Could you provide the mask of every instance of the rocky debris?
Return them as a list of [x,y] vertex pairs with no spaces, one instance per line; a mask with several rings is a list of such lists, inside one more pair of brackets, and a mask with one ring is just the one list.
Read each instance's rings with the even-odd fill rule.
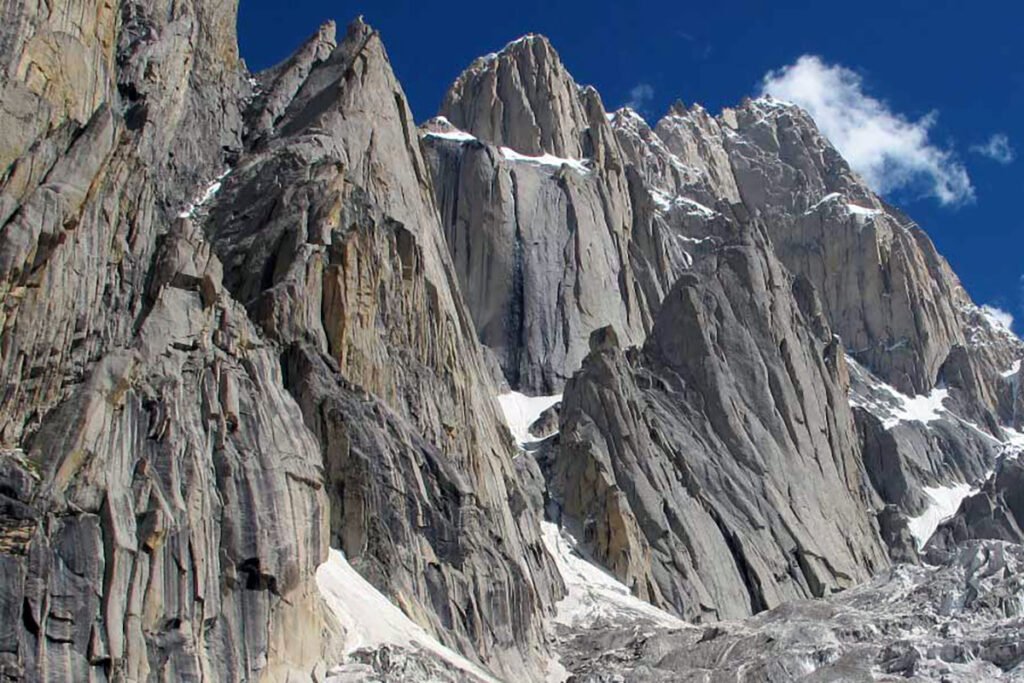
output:
[[703,628],[665,629],[648,626],[638,629],[627,619],[577,631],[562,642],[560,661],[576,681],[591,683],[666,681],[855,681],[934,680],[967,682],[1022,679],[1024,656],[1024,627],[1021,610],[1024,551],[1021,546],[991,541],[968,543],[939,567],[898,566],[883,572],[867,583],[824,600],[791,602],[741,622],[724,622]]
[[361,648],[348,655],[347,661],[329,669],[324,683],[419,683],[426,680],[435,683],[477,683],[483,681],[493,681],[497,679],[477,677],[453,666],[429,652],[414,648],[406,648],[390,645],[384,645],[374,648]]

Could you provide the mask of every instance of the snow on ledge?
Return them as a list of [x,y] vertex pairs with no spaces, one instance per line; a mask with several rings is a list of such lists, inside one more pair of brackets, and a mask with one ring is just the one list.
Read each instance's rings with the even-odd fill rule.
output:
[[941,387],[934,388],[929,394],[910,397],[900,392],[890,385],[877,380],[873,386],[880,392],[886,394],[886,401],[873,400],[851,393],[849,400],[851,406],[864,408],[880,419],[884,429],[890,430],[902,422],[918,422],[926,424],[942,419],[949,415],[944,406],[944,402],[949,396],[948,389]]
[[674,208],[682,208],[686,210],[686,215],[699,216],[706,218],[711,218],[718,214],[716,211],[696,201],[683,196],[670,197],[667,193],[652,188],[650,191],[651,196],[656,206],[663,211],[667,212]]
[[562,394],[546,396],[527,396],[518,392],[510,392],[497,397],[507,424],[517,443],[521,448],[537,441],[529,432],[529,427],[539,418],[542,413],[562,400]]
[[682,620],[633,596],[628,588],[609,574],[583,557],[577,550],[575,540],[566,532],[550,522],[541,522],[542,538],[546,549],[553,559],[566,587],[566,596],[556,604],[555,623],[568,626],[587,625],[602,617],[608,618],[618,616],[632,619],[645,618],[660,626],[672,628],[682,628],[688,626]]
[[424,134],[425,137],[460,142],[469,142],[478,140],[475,136],[460,130],[454,129],[455,130],[442,132],[438,131],[429,131]]
[[1011,378],[1015,376],[1019,373],[1022,363],[1023,362],[1019,359],[1012,364],[1010,368],[1000,374],[1005,378]]
[[865,207],[850,203],[846,203],[846,207],[849,212],[854,215],[865,216],[875,216],[884,213],[882,210],[873,208]]
[[468,674],[467,679],[498,683],[496,679],[481,668],[440,643],[414,622],[351,567],[342,552],[332,548],[327,561],[318,567],[316,574],[317,586],[327,606],[345,629],[345,656],[363,648],[373,648],[387,644],[420,651],[428,651]]
[[229,168],[225,170],[216,178],[187,206],[178,214],[178,218],[191,218],[195,216],[198,210],[210,201],[221,189],[224,179],[230,174],[232,169]]
[[560,168],[564,165],[568,166],[573,170],[583,175],[587,175],[590,171],[584,160],[558,157],[548,153],[538,156],[530,156],[522,154],[507,147],[500,147],[500,152],[505,159],[511,162],[526,163],[542,166]]
[[456,127],[445,117],[440,115],[430,119],[422,125],[423,133],[423,138],[432,138],[453,141],[460,143],[476,141],[476,137]]
[[824,205],[834,200],[841,198],[841,194],[837,192],[833,192],[826,195],[810,207],[804,212],[807,215],[811,214]]
[[918,549],[922,549],[941,523],[955,514],[963,500],[978,490],[967,484],[954,484],[946,487],[923,487],[923,491],[932,502],[926,510],[920,516],[909,519],[908,524],[911,533],[917,541]]
[[[849,202],[844,202],[843,206],[848,213],[854,216],[872,217],[885,214],[883,210],[876,208],[863,206]],[[843,195],[838,192],[832,192],[823,197],[805,211],[803,215],[811,215],[825,205],[835,201],[843,199]]]

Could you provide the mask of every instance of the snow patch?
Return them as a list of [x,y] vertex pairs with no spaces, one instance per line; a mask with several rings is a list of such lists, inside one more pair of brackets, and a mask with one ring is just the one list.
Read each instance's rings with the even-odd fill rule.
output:
[[798,108],[796,104],[783,99],[779,99],[769,94],[766,94],[752,100],[752,104],[770,109],[779,110],[788,110],[794,108]]
[[[871,208],[848,202],[844,202],[844,207],[850,215],[869,217],[880,215],[885,213],[881,209]],[[823,206],[834,201],[843,199],[843,195],[838,192],[832,192],[823,197],[804,212],[805,215],[809,215],[815,212]]]
[[881,210],[872,208],[865,207],[850,203],[846,203],[846,208],[851,214],[863,216],[875,216],[884,213]]
[[373,648],[387,644],[415,650],[425,650],[480,680],[498,683],[495,679],[481,668],[438,642],[405,614],[352,568],[341,551],[330,548],[328,560],[318,567],[316,574],[317,586],[328,607],[345,630],[345,656],[363,648]]
[[1004,378],[1011,378],[1015,376],[1019,373],[1021,367],[1022,361],[1018,359],[1013,363],[1009,369],[1001,373]]
[[928,395],[911,397],[907,397],[900,395],[902,402],[893,419],[897,421],[916,421],[926,424],[941,419],[946,411],[942,404],[949,394],[948,390],[944,388],[935,388]]
[[997,330],[1010,331],[1012,328],[1014,318],[1010,313],[997,307],[986,304],[980,307],[981,313],[992,327]]
[[566,586],[566,596],[556,604],[555,623],[569,626],[588,625],[600,618],[625,617],[632,620],[644,618],[659,626],[674,628],[681,628],[688,625],[682,620],[633,596],[626,586],[586,559],[578,552],[575,540],[564,530],[560,530],[553,522],[541,522],[542,536],[545,547],[554,560]]
[[429,131],[424,134],[424,137],[453,141],[461,143],[464,142],[477,141],[476,137],[461,130],[455,129],[451,131],[442,132],[438,131]]
[[191,218],[195,216],[198,210],[210,201],[220,190],[224,180],[230,173],[232,169],[229,168],[224,171],[216,178],[187,206],[178,215],[179,218]]
[[478,140],[475,136],[459,129],[455,126],[444,116],[439,115],[426,122],[423,126],[432,128],[423,133],[424,137],[453,141],[461,143]]
[[699,216],[706,218],[712,218],[718,213],[702,204],[694,200],[681,196],[670,197],[667,193],[653,188],[649,191],[656,206],[662,211],[667,212],[674,208],[681,208],[686,211],[686,215]]
[[879,381],[873,387],[885,396],[885,400],[878,400],[851,394],[849,399],[852,406],[864,408],[882,420],[883,427],[888,431],[902,422],[918,422],[926,424],[942,419],[948,415],[942,402],[949,396],[948,388],[936,388],[926,395],[911,397],[904,395],[890,385]]
[[1024,432],[1008,427],[1003,427],[1002,429],[1006,439],[1005,443],[1010,447],[1007,454],[1018,457],[1024,453]]
[[837,192],[833,192],[826,195],[805,211],[805,216],[813,213],[825,204],[835,200],[841,198],[841,194]]
[[546,396],[528,396],[518,392],[510,392],[497,397],[507,423],[519,447],[525,447],[537,441],[529,432],[529,427],[539,418],[542,413],[562,400],[562,394]]
[[955,484],[947,487],[923,487],[923,491],[932,502],[922,515],[909,519],[909,530],[917,541],[918,549],[922,549],[941,523],[956,513],[962,501],[978,490],[968,484]]
[[558,168],[567,165],[573,170],[583,175],[589,174],[590,170],[583,160],[559,157],[548,153],[538,156],[530,156],[522,154],[507,147],[501,147],[500,151],[503,157],[509,161]]

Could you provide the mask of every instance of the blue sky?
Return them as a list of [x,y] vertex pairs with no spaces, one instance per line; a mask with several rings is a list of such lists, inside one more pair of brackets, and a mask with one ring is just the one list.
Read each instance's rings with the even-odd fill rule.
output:
[[678,98],[717,111],[761,91],[769,74],[771,87],[819,109],[811,112],[829,123],[833,140],[847,155],[857,157],[863,171],[930,234],[978,303],[995,305],[1015,316],[1017,332],[1024,331],[1024,41],[1024,3],[939,0],[840,3],[781,1],[654,1],[634,3],[517,0],[513,2],[422,2],[391,0],[349,2],[241,0],[239,25],[241,52],[254,71],[282,60],[323,21],[334,18],[342,26],[359,14],[381,31],[394,67],[420,122],[434,114],[448,85],[472,59],[528,32],[547,34],[578,82],[596,86],[609,110],[633,100],[652,123]]

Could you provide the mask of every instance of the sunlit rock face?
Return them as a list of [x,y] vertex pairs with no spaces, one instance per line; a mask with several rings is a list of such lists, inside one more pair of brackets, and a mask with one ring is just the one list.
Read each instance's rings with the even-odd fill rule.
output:
[[799,108],[764,97],[715,114],[679,103],[652,126],[628,108],[608,114],[595,88],[577,85],[548,40],[531,34],[473,62],[449,89],[438,115],[417,126],[378,32],[359,19],[342,32],[326,23],[281,64],[253,75],[238,58],[235,3],[191,0],[170,9],[147,0],[57,2],[46,7],[6,6],[0,49],[0,296],[0,678],[35,681],[134,680],[674,680],[711,673],[717,680],[910,676],[976,681],[1020,674],[1020,556],[1021,342],[971,301],[921,228],[869,190]]

